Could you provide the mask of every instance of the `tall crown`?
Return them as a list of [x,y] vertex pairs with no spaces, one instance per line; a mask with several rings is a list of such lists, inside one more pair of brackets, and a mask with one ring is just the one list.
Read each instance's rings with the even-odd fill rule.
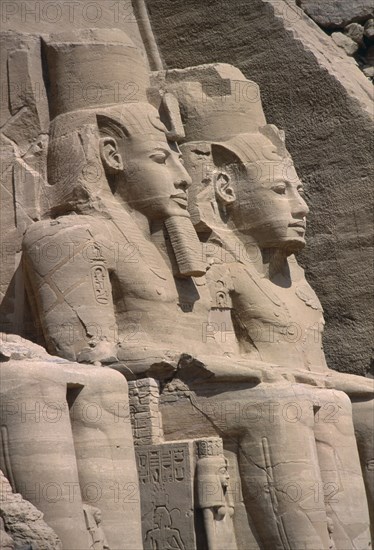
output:
[[49,95],[50,115],[52,119],[59,115],[74,111],[119,104],[142,102],[147,102],[147,91],[149,87],[149,69],[144,54],[123,31],[116,29],[82,29],[52,35],[43,41],[49,81]]
[[196,444],[198,457],[200,458],[206,458],[219,456],[223,456],[223,443],[222,438],[216,437],[205,439],[197,440]]
[[266,122],[262,107],[259,86],[254,82],[247,79],[240,70],[228,64],[208,64],[194,67],[157,72],[152,74],[152,84],[157,88],[175,95],[178,99],[185,131],[185,138],[180,141],[225,141],[239,134],[254,133],[261,127],[265,126]]

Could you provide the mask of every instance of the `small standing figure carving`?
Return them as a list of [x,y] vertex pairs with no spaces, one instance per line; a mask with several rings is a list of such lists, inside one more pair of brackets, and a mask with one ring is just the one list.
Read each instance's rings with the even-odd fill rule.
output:
[[91,505],[85,504],[83,506],[87,529],[89,532],[92,539],[92,543],[90,547],[93,550],[110,550],[105,534],[101,525],[102,520],[101,513],[100,509]]
[[207,548],[210,550],[237,550],[233,521],[234,507],[229,489],[229,484],[228,461],[223,455],[222,440],[217,448],[217,438],[210,441],[205,440],[198,443],[198,453],[199,459],[197,463],[197,485],[198,507],[202,508],[207,541]]
[[154,527],[146,533],[144,548],[152,550],[185,550],[185,546],[180,535],[179,530],[173,527],[173,521],[172,516],[166,505],[160,505],[155,507],[153,518]]

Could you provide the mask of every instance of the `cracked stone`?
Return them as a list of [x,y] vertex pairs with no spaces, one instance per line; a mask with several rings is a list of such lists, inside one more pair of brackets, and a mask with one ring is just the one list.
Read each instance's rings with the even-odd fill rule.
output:
[[357,43],[353,41],[350,37],[340,32],[334,32],[336,33],[332,33],[331,37],[337,46],[343,49],[348,54],[346,55],[352,56],[356,53],[359,47]]

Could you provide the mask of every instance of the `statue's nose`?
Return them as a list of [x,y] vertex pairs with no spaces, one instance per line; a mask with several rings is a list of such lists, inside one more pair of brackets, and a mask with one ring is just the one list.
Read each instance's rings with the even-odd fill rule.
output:
[[292,214],[297,217],[306,217],[309,212],[309,208],[303,197],[300,194],[298,190],[294,190],[291,197],[291,202]]
[[180,189],[185,192],[186,192],[191,185],[192,184],[192,180],[190,176],[181,161],[179,156],[175,155],[173,159],[174,163],[174,167],[176,174],[176,178],[174,184],[175,188]]
[[294,209],[294,213],[301,216],[306,217],[309,212],[309,208],[307,204],[303,198],[299,195],[298,199],[295,202]]
[[191,185],[191,179],[189,178],[184,178],[186,179],[182,179],[175,182],[174,185],[177,189],[181,189],[182,191],[187,192],[188,189]]

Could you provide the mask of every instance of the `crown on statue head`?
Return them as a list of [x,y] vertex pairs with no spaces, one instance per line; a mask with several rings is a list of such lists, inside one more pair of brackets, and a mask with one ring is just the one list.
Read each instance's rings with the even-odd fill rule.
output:
[[174,94],[178,99],[185,132],[185,141],[225,141],[238,134],[253,133],[266,124],[261,102],[259,86],[254,82],[247,79],[240,70],[228,64],[221,64],[217,63],[153,73],[151,80],[155,87]]
[[149,70],[147,62],[143,53],[124,32],[118,29],[80,29],[72,31],[50,35],[43,40],[50,88],[49,101],[52,119],[59,115],[75,111],[128,103],[147,102],[147,92],[149,88]]
[[221,438],[218,437],[214,438],[199,440],[196,442],[197,448],[198,458],[206,458],[219,456],[223,456],[223,442]]

